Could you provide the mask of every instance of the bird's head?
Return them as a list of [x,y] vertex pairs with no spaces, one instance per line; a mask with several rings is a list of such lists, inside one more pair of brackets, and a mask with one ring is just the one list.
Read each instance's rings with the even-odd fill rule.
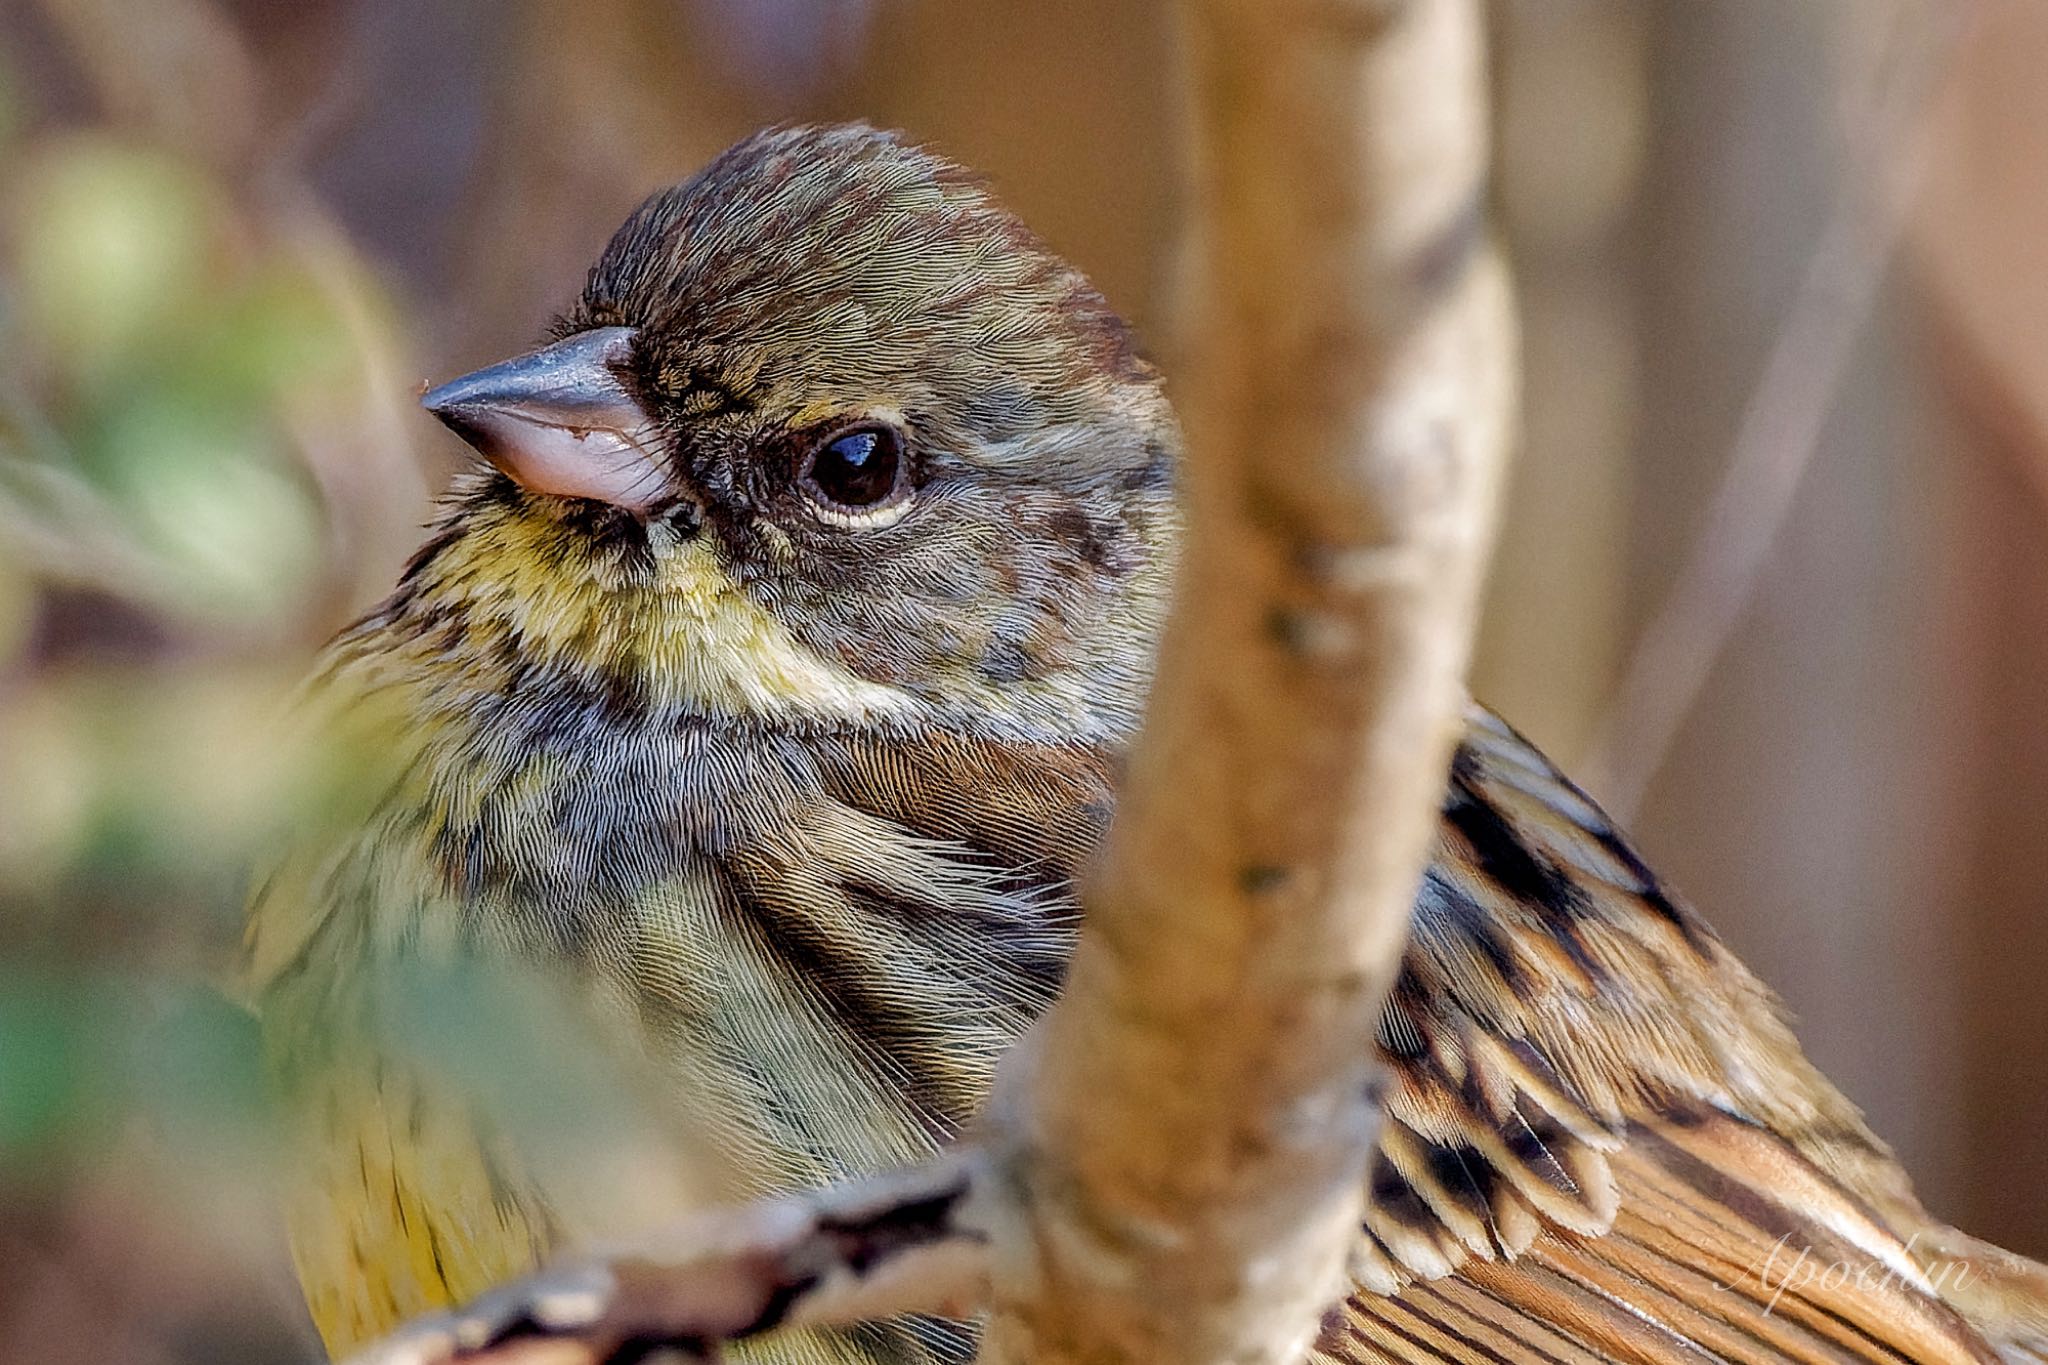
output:
[[418,558],[384,618],[462,619],[466,643],[486,634],[544,666],[695,713],[771,722],[934,722],[1037,736],[1111,738],[1135,723],[1170,571],[1176,431],[1156,373],[1101,296],[956,165],[884,132],[847,127],[772,131],[738,144],[690,181],[651,197],[611,239],[551,345],[428,392],[424,404],[479,451],[490,467],[458,484],[442,529]]

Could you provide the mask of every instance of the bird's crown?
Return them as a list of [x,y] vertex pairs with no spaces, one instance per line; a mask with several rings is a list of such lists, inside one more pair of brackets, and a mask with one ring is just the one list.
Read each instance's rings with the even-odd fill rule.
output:
[[1175,529],[1172,486],[1177,435],[1156,374],[1104,299],[956,164],[894,135],[855,126],[774,130],[739,143],[690,180],[647,199],[610,241],[548,347],[435,389],[425,404],[487,457],[489,471],[459,484],[442,526],[369,628],[386,641],[462,622],[466,649],[440,652],[458,666],[489,639],[492,658],[517,654],[524,668],[566,674],[613,698],[769,723],[933,725],[1044,738],[1111,739],[1134,726],[1163,602]]

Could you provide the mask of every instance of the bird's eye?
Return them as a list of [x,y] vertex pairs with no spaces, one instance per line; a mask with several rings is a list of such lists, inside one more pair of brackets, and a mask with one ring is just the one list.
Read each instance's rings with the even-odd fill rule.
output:
[[888,514],[907,504],[910,487],[900,436],[890,427],[868,425],[842,431],[819,444],[807,455],[799,480],[822,516],[838,524],[871,525],[890,519]]

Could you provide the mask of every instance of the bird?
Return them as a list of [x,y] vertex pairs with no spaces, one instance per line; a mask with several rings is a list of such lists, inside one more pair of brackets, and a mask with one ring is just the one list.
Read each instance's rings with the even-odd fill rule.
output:
[[[926,1157],[973,1118],[1005,1049],[1056,997],[1081,914],[1077,887],[1114,814],[1121,759],[1137,731],[1174,575],[1180,435],[1161,373],[1099,291],[997,201],[985,180],[904,135],[839,124],[752,135],[629,216],[541,347],[425,393],[423,403],[474,452],[391,594],[325,648],[297,708],[312,777],[291,838],[251,892],[244,964],[296,1164],[282,1195],[294,1258],[318,1330],[336,1354],[535,1267],[568,1244],[608,1231],[606,1197],[640,1217],[815,1186]],[[1401,966],[1372,1040],[1388,1077],[1348,1299],[1325,1317],[1310,1358],[1328,1365],[1400,1361],[1975,1361],[2048,1359],[2048,1269],[1958,1232],[1923,1210],[1893,1155],[1799,1048],[1779,1003],[1589,797],[1504,721],[1470,704]],[[913,1318],[749,1342],[739,1358],[777,1365],[937,1365],[971,1358],[972,1324]],[[506,1117],[504,1098],[609,1074],[647,1133],[608,1160],[595,1105],[540,1140]],[[416,1040],[423,1018],[512,1054],[494,1082]]]

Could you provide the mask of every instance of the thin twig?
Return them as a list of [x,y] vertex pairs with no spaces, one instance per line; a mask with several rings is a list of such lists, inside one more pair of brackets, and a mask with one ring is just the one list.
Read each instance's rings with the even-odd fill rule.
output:
[[352,1365],[509,1365],[546,1360],[554,1365],[587,1365],[630,1356],[634,1343],[660,1342],[668,1350],[707,1351],[718,1342],[740,1340],[780,1327],[845,1325],[910,1311],[966,1316],[980,1309],[986,1286],[986,1238],[973,1220],[976,1200],[988,1188],[987,1166],[974,1148],[962,1148],[925,1167],[827,1191],[750,1205],[683,1224],[656,1239],[589,1253],[494,1291],[456,1310],[419,1320],[353,1360]]
[[0,548],[44,581],[95,591],[180,620],[210,624],[180,586],[182,580],[175,564],[128,533],[126,513],[67,467],[46,464],[14,450],[0,440]]

